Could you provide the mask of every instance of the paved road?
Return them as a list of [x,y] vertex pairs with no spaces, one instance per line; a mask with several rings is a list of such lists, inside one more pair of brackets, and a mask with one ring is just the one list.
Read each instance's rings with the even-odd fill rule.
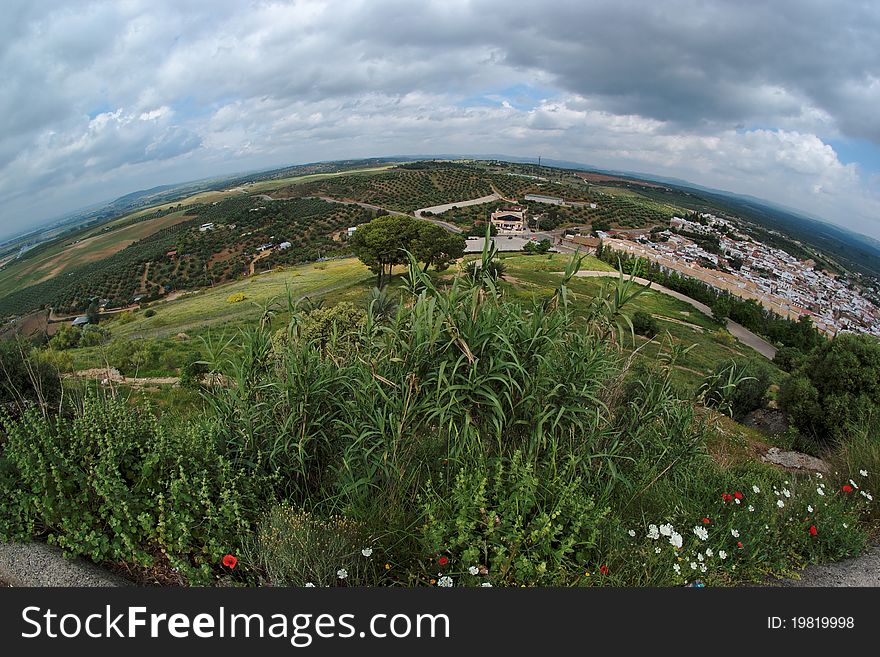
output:
[[488,203],[502,199],[498,194],[494,193],[493,194],[475,199],[454,202],[425,208],[415,210],[413,214],[417,217],[422,218],[422,213],[429,211],[435,214],[440,214],[449,210],[455,207],[463,207]]
[[[744,344],[752,348],[762,355],[771,360],[775,357],[777,349],[773,345],[736,322],[728,319],[726,329],[737,339]],[[687,303],[710,317],[712,316],[712,311],[707,305],[680,293],[640,277],[636,277],[632,280],[641,285],[647,285],[652,289]],[[618,277],[620,273],[614,272],[580,271],[575,275],[583,277]]]

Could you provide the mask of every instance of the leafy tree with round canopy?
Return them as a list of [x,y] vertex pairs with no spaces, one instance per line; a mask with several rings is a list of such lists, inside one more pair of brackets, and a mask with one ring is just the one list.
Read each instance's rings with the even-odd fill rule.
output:
[[429,222],[419,222],[418,234],[411,246],[410,250],[416,258],[424,263],[423,271],[427,272],[428,268],[433,265],[437,271],[442,271],[448,268],[451,263],[463,256],[466,244],[466,239],[460,235],[452,233],[441,227]]
[[377,277],[376,287],[381,289],[386,281],[386,276],[390,277],[393,266],[406,263],[406,251],[410,249],[413,242],[418,236],[419,227],[414,218],[398,215],[386,215],[359,226],[349,242],[355,254]]

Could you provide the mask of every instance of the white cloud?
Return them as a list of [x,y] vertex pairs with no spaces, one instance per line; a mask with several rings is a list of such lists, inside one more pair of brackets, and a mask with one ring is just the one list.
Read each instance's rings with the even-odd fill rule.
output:
[[[142,187],[244,169],[337,158],[442,152],[495,153],[548,157],[675,176],[792,205],[874,235],[880,234],[877,183],[854,164],[843,164],[828,142],[841,137],[880,141],[874,107],[880,106],[880,13],[874,6],[816,2],[745,10],[736,2],[672,3],[558,2],[551,9],[499,0],[411,3],[402,0],[273,2],[130,0],[122,3],[56,3],[36,12],[29,2],[14,3],[7,11],[17,29],[0,29],[0,184],[3,213],[0,228],[12,233],[15,226]],[[542,89],[542,100],[531,100],[521,89]]]

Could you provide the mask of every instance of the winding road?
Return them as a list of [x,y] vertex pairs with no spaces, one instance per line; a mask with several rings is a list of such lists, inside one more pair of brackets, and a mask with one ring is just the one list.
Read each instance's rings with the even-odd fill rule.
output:
[[[752,348],[762,355],[771,360],[775,357],[777,351],[776,347],[738,323],[728,319],[726,325],[727,330],[740,342]],[[712,317],[712,311],[707,305],[685,295],[643,278],[635,277],[634,282],[687,303],[707,316]],[[580,271],[575,275],[581,277],[606,277],[617,278],[620,274],[616,272],[588,271]]]

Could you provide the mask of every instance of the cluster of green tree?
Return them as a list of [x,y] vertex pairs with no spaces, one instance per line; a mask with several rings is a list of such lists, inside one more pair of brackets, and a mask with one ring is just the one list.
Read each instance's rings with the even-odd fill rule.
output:
[[493,193],[493,187],[509,198],[518,198],[527,191],[536,189],[534,181],[518,177],[494,174],[472,167],[456,167],[398,168],[374,175],[344,175],[295,185],[284,189],[282,193],[289,196],[304,197],[325,196],[342,200],[349,199],[397,211],[410,212],[416,209],[487,196]]
[[706,251],[717,255],[721,253],[720,244],[720,239],[717,235],[709,234],[709,235],[682,230],[673,229],[673,232],[692,241]]
[[44,357],[44,352],[36,348],[29,342],[21,340],[0,340],[0,416],[3,411],[18,413],[33,404],[55,407],[61,396],[61,381],[57,370],[49,359]]
[[466,242],[464,237],[450,232],[441,227],[429,222],[402,215],[385,215],[360,226],[349,241],[351,247],[357,257],[377,275],[376,287],[381,289],[388,279],[394,266],[408,263],[408,252],[422,263],[424,272],[432,265],[437,271],[442,271],[463,255]]
[[552,245],[550,241],[546,239],[544,239],[537,242],[529,240],[523,247],[523,252],[526,254],[544,254],[548,253]]
[[846,440],[861,423],[868,422],[880,427],[880,340],[869,335],[844,333],[822,343],[808,354],[790,361],[791,375],[781,386],[780,402],[795,427],[816,446],[821,448]]
[[[198,225],[200,219],[193,219],[161,230],[104,259],[85,265],[65,274],[14,292],[0,299],[0,316],[18,315],[42,308],[51,307],[61,314],[84,312],[95,298],[110,299],[109,307],[121,307],[130,303],[139,290],[142,275],[147,262],[164,258],[167,251],[173,247],[179,235]],[[155,288],[149,296],[158,297],[161,292]]]
[[87,325],[81,328],[64,324],[59,329],[52,337],[49,341],[49,347],[59,351],[82,347],[95,347],[105,343],[110,339],[110,331],[105,328],[92,324]]
[[[371,212],[355,205],[331,203],[314,198],[268,201],[248,197],[229,199],[216,205],[204,207],[199,217],[200,223],[214,223],[214,229],[203,232],[187,231],[173,246],[175,257],[163,257],[151,265],[149,280],[169,290],[222,283],[247,274],[258,249],[271,244],[271,254],[259,262],[259,269],[270,269],[276,266],[302,263],[338,254],[346,250],[345,242],[331,237],[345,228],[367,221],[373,216]],[[277,248],[283,241],[291,244],[286,250]]]
[[611,224],[627,228],[639,228],[655,224],[667,225],[674,214],[661,204],[640,197],[618,196],[603,194],[595,198],[598,208],[592,209],[587,206],[583,206],[581,216],[584,221],[591,223],[595,226],[597,222],[602,222],[610,228]]
[[778,345],[793,348],[805,353],[825,341],[806,315],[796,322],[780,316],[765,308],[755,300],[744,300],[706,284],[696,279],[678,274],[646,259],[619,252],[606,248],[600,248],[596,256],[614,266],[620,265],[626,273],[637,272],[641,276],[710,306],[716,319],[721,320],[729,318]]
[[[355,205],[330,203],[316,199],[299,199],[267,202],[253,197],[230,198],[214,205],[199,206],[200,215],[159,231],[102,260],[82,266],[70,273],[18,291],[0,299],[0,316],[22,314],[48,305],[60,313],[84,312],[96,298],[110,300],[109,308],[127,306],[137,295],[144,294],[144,301],[152,301],[173,290],[200,287],[227,281],[248,273],[250,263],[261,246],[271,244],[276,247],[285,240],[292,245],[284,250],[276,249],[260,263],[263,268],[311,261],[344,252],[347,248],[345,241],[333,239],[332,234],[372,218],[372,213]],[[195,228],[204,223],[214,223],[214,229],[201,232]],[[140,288],[145,278],[145,289]]]

